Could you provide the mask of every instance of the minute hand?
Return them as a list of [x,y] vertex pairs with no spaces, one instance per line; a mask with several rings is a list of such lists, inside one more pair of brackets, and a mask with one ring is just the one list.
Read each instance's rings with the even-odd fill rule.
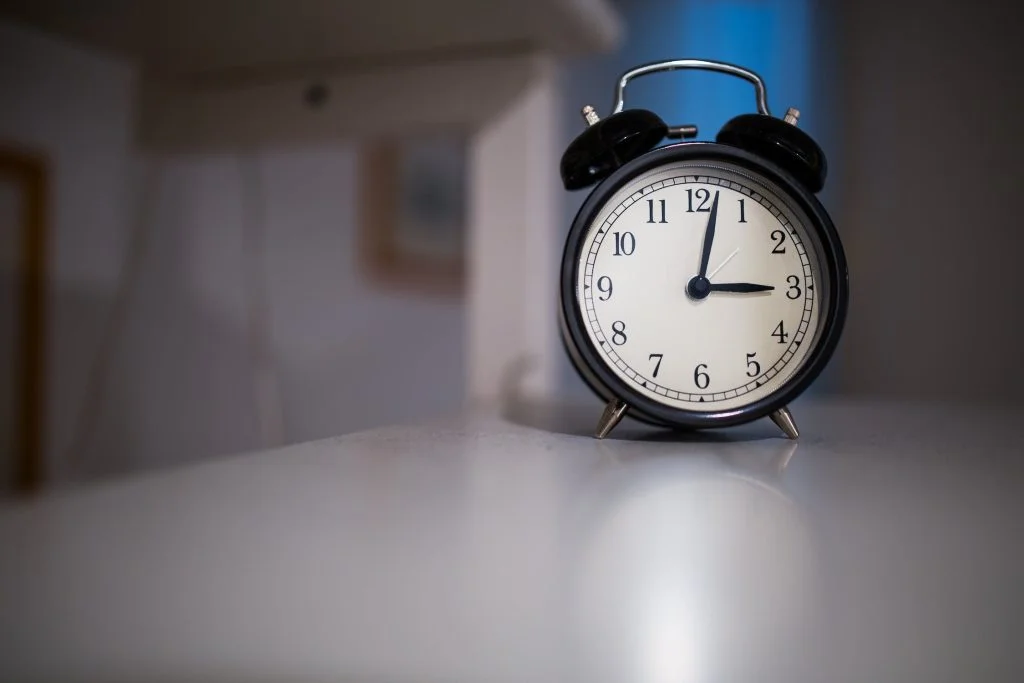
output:
[[703,240],[703,245],[698,278],[706,278],[707,271],[715,234],[719,196],[719,192],[716,191],[712,205]]
[[774,286],[748,283],[723,283],[719,284],[710,284],[710,292],[754,293],[774,290]]

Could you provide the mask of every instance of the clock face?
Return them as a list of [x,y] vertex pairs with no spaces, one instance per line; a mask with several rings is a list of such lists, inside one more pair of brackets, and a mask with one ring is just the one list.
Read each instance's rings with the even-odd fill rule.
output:
[[728,161],[683,161],[670,162],[641,174],[611,194],[586,230],[577,257],[575,289],[584,332],[605,366],[636,393],[671,408],[708,413],[732,412],[768,397],[787,384],[803,366],[818,339],[829,283],[822,278],[821,245],[807,215],[779,187]]

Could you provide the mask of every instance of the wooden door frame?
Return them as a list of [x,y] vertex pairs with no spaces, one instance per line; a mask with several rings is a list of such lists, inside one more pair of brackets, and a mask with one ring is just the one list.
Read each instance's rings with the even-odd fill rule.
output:
[[0,143],[0,176],[15,183],[21,193],[21,207],[19,259],[18,326],[16,342],[16,381],[15,486],[18,493],[32,493],[41,489],[45,476],[43,445],[45,402],[46,308],[46,248],[48,219],[49,185],[48,164],[43,156],[18,146]]

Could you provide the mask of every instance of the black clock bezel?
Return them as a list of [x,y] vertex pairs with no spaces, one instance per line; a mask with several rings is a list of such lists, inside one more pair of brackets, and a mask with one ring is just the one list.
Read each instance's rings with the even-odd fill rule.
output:
[[[685,142],[657,148],[625,164],[597,186],[586,199],[575,217],[568,235],[562,259],[560,289],[560,317],[562,340],[574,366],[586,384],[605,401],[617,398],[629,404],[631,417],[656,424],[683,429],[696,429],[731,426],[756,420],[784,407],[800,396],[819,375],[833,355],[845,323],[849,296],[849,288],[846,258],[839,236],[827,212],[810,190],[781,168],[762,158],[735,147],[712,142]],[[677,161],[728,162],[775,184],[812,220],[807,229],[816,231],[822,247],[822,270],[829,283],[826,309],[815,345],[794,375],[781,387],[762,399],[741,407],[714,412],[694,411],[664,405],[640,393],[611,371],[598,353],[585,330],[576,287],[580,251],[588,229],[601,210],[617,191],[639,175],[660,166]]]

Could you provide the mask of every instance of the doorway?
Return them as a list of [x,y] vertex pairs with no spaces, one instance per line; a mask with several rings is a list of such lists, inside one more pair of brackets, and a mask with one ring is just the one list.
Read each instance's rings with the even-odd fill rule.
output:
[[45,316],[47,175],[46,164],[42,157],[22,149],[0,145],[0,379],[0,497],[34,492],[40,488],[44,478],[43,455],[43,439],[45,343]]

